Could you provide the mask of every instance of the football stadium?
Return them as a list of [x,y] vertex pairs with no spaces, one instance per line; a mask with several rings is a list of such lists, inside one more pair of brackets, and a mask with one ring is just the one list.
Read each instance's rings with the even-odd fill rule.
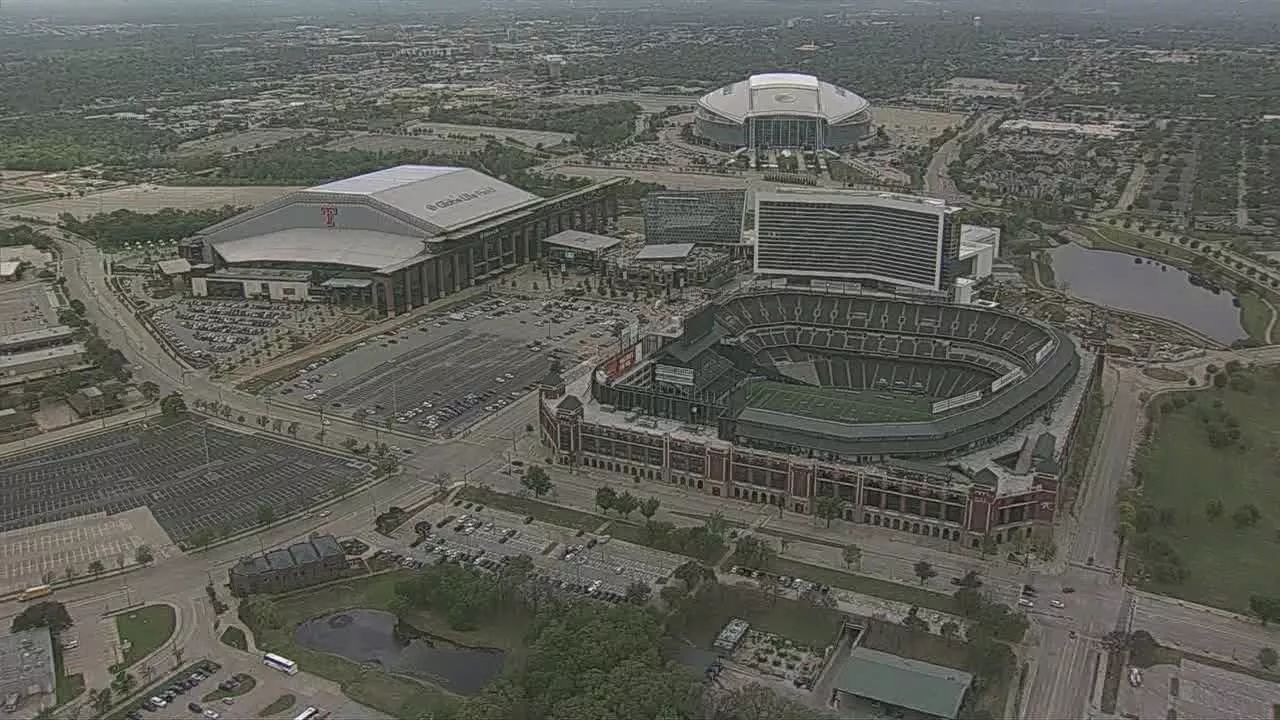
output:
[[744,80],[718,89],[700,98],[695,113],[694,134],[716,147],[728,150],[749,149],[839,149],[855,145],[868,134],[872,118],[869,101],[853,92],[805,74],[793,73],[767,73],[754,75]]
[[1052,327],[995,309],[874,296],[818,294],[801,288],[750,288],[686,319],[679,337],[648,336],[602,363],[591,376],[569,388],[551,378],[543,387],[543,438],[565,464],[580,464],[683,485],[712,495],[774,504],[795,512],[814,513],[822,496],[839,498],[843,518],[971,544],[990,534],[1002,543],[1054,518],[1059,470],[1070,451],[1081,401],[1100,364],[1068,335]]

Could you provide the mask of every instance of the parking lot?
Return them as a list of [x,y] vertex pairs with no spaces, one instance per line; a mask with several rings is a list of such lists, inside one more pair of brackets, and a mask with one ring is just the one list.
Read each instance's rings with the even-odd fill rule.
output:
[[47,283],[36,281],[24,281],[8,285],[0,286],[0,336],[34,331],[56,326],[57,320]]
[[[528,555],[534,562],[534,581],[568,592],[592,590],[622,595],[630,584],[640,582],[648,585],[657,593],[661,579],[667,578],[688,559],[676,555],[590,533],[583,533],[538,521],[525,522],[525,518],[505,511],[464,505],[430,506],[394,534],[396,542],[382,548],[401,555],[401,564],[438,562],[442,559],[469,562],[478,567],[500,563],[503,557]],[[412,548],[411,543],[417,536],[414,526],[425,522],[430,525],[426,541]]]
[[180,355],[189,358],[203,358],[226,365],[233,365],[254,358],[267,358],[290,351],[293,340],[304,341],[346,319],[329,306],[195,298],[181,300],[155,311],[150,318],[160,334]]
[[612,340],[610,325],[625,321],[626,313],[621,307],[582,301],[551,303],[489,298],[469,307],[426,317],[413,324],[360,343],[343,355],[321,358],[290,378],[267,387],[263,393],[287,403],[417,433],[449,436],[508,405],[530,390],[546,374],[554,356],[567,367],[595,354]]
[[[197,683],[189,683],[193,676],[187,676],[190,687],[184,687],[168,681],[152,694],[165,702],[165,706],[150,710],[144,708],[150,697],[138,702],[130,717],[149,720],[196,720],[202,717],[214,720],[213,714],[217,714],[217,720],[242,720],[248,718],[294,718],[307,707],[316,707],[330,717],[345,720],[374,720],[384,717],[381,713],[361,705],[328,688],[329,682],[301,674],[291,676],[268,668],[243,656],[237,656]],[[266,715],[262,712],[284,694],[294,695],[295,701],[288,709]],[[227,699],[203,700],[204,696],[223,687],[243,693]],[[246,692],[230,685],[234,677],[253,677],[253,687]],[[193,710],[192,703],[201,709],[200,715]],[[166,693],[171,693],[172,700],[166,700]]]
[[80,575],[88,574],[88,564],[98,560],[106,569],[115,569],[122,564],[134,564],[136,547],[148,544],[157,558],[163,558],[169,539],[147,508],[137,508],[108,516],[99,514],[0,533],[0,593],[7,592],[46,583],[51,579],[63,579],[68,568]]
[[254,525],[258,506],[270,504],[280,516],[325,500],[361,479],[370,469],[364,464],[280,441],[275,438],[209,422],[189,420],[166,427],[127,427],[0,460],[0,531],[12,530],[98,512],[115,513],[147,505],[170,537],[181,540],[200,528],[233,531]]

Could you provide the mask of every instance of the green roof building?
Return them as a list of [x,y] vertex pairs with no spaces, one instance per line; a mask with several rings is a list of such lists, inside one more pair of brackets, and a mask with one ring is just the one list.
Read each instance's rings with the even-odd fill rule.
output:
[[963,671],[926,662],[907,659],[896,655],[859,647],[852,650],[838,667],[834,687],[837,693],[888,706],[905,709],[926,717],[953,720],[957,717],[966,692],[972,683],[972,675]]

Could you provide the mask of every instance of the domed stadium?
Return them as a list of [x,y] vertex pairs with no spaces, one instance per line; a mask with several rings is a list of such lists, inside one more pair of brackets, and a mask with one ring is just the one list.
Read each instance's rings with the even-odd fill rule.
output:
[[1035,419],[1071,384],[1082,366],[1074,341],[1050,326],[994,309],[862,296],[832,296],[791,289],[738,294],[688,319],[682,335],[645,359],[644,366],[618,377],[602,368],[592,381],[592,396],[602,404],[716,429],[720,438],[740,445],[841,458],[955,456],[1001,441]]
[[870,102],[859,95],[810,75],[794,73],[769,73],[754,75],[744,80],[718,89],[700,98],[695,114],[694,134],[716,147],[731,150],[742,148],[765,149],[838,149],[854,145],[868,134],[871,121]]

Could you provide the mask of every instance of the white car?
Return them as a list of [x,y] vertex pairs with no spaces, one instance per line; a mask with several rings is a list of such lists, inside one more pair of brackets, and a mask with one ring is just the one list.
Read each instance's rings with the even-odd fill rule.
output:
[[308,394],[304,396],[304,400],[312,401],[317,399],[317,394],[311,393],[313,394]]
[[1034,602],[1026,598],[1019,598],[1018,603],[1021,606],[1028,608],[1034,608]]
[[203,715],[210,720],[219,720],[220,714],[215,711],[211,709],[206,709],[203,711]]
[[150,698],[150,702],[154,705],[161,708],[167,706],[168,703],[162,698],[154,696]]
[[1060,609],[1065,608],[1065,604],[1062,601],[1055,599],[1050,600],[1050,605],[1055,608]]

